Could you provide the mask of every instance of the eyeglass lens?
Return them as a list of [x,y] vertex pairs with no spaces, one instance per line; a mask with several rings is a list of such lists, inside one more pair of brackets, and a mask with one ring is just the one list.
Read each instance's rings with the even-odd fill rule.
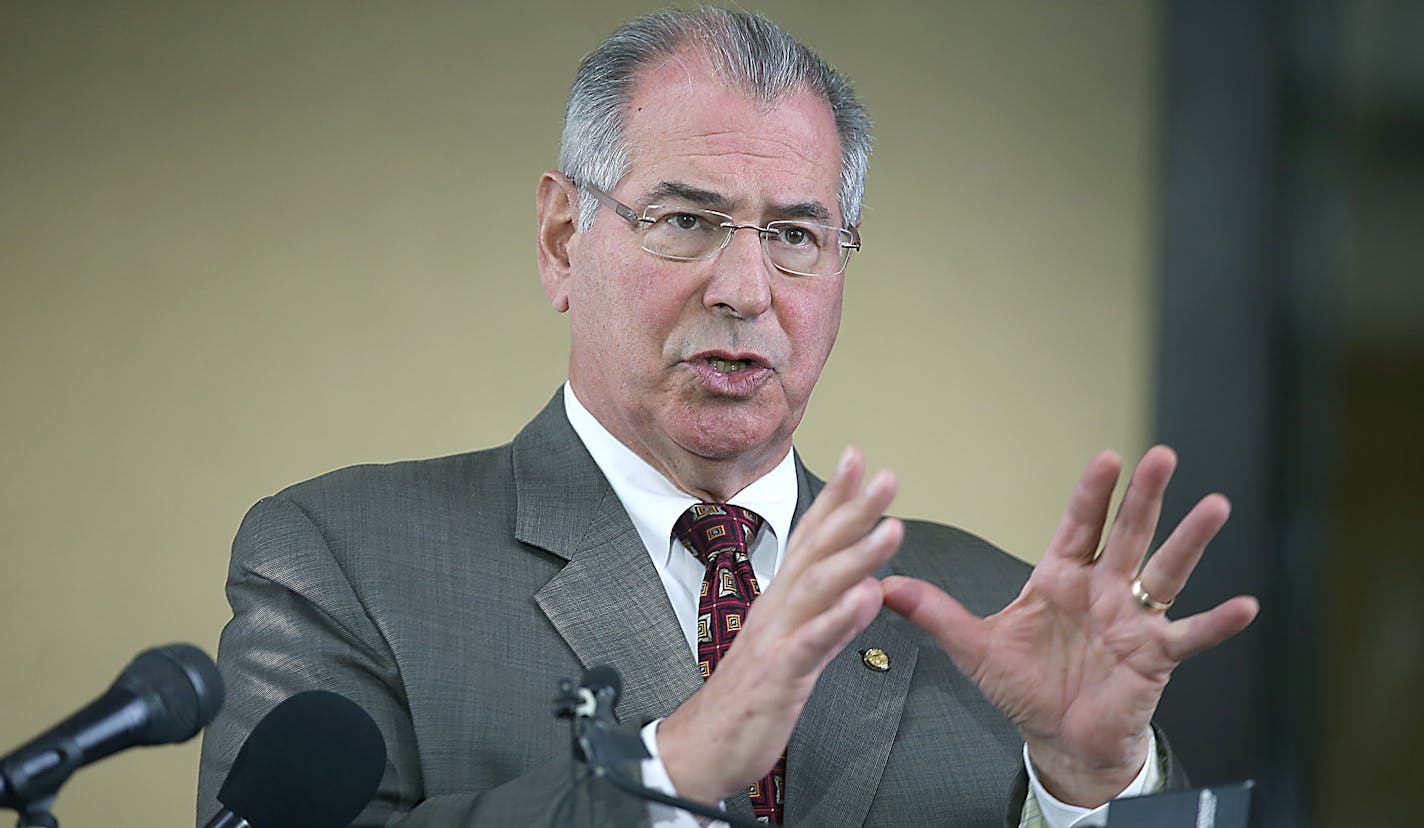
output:
[[[650,252],[673,259],[694,260],[710,257],[725,245],[734,229],[723,225],[732,223],[731,217],[716,212],[680,207],[654,205],[644,211],[643,218],[650,220],[644,223],[643,247]],[[838,228],[812,223],[774,220],[766,226],[772,232],[760,234],[763,246],[773,264],[782,269],[805,275],[833,275],[842,272],[850,250],[841,245],[847,234]]]

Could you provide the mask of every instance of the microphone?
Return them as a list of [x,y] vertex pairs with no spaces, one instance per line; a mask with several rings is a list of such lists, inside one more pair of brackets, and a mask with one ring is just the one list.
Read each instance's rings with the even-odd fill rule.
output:
[[580,701],[573,711],[574,716],[605,718],[611,718],[612,712],[621,695],[622,685],[621,676],[615,668],[606,664],[599,664],[586,671],[576,691]]
[[205,827],[209,828],[345,828],[371,800],[384,773],[387,753],[382,735],[370,716],[357,704],[336,693],[316,690],[302,692],[281,702],[258,723],[240,749],[217,797],[224,807]]
[[176,643],[143,651],[126,667],[106,692],[75,714],[0,760],[0,806],[19,810],[53,796],[72,773],[80,767],[130,747],[182,742],[197,734],[215,716],[224,698],[224,685],[215,664],[202,650],[190,644]]
[[571,679],[561,679],[555,703],[555,715],[571,719],[572,746],[574,758],[587,764],[591,776],[604,779],[629,795],[676,808],[739,828],[758,828],[762,823],[746,820],[705,804],[668,795],[644,786],[621,773],[617,766],[648,758],[649,754],[639,734],[620,730],[614,721],[613,710],[621,694],[622,678],[612,665],[600,664],[587,670],[576,687]]
[[649,757],[640,735],[619,730],[613,716],[613,709],[621,695],[622,677],[612,665],[602,664],[588,669],[576,687],[571,679],[561,680],[555,703],[556,716],[570,719],[574,756],[596,769]]
[[620,673],[611,665],[600,664],[586,671],[576,686],[572,679],[560,679],[559,694],[555,699],[555,715],[560,718],[569,718],[577,720],[598,719],[605,721],[612,721],[612,710],[621,695],[622,682]]

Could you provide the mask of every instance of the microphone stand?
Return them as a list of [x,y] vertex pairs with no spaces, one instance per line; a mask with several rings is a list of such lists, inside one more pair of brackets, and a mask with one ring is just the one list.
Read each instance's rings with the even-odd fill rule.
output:
[[560,693],[555,702],[556,716],[571,719],[572,747],[574,758],[587,764],[593,776],[604,779],[631,796],[676,808],[739,828],[763,828],[764,823],[744,819],[707,804],[672,796],[640,784],[619,771],[615,765],[651,758],[640,736],[618,729],[611,713],[618,692],[610,687],[603,687],[594,692],[579,687],[570,679],[561,679],[559,687]]
[[59,790],[82,764],[83,751],[72,736],[61,735],[57,737],[41,737],[22,747],[21,751],[38,744],[43,744],[48,748],[37,756],[28,759],[14,754],[0,766],[0,792],[5,792],[6,806],[19,814],[17,828],[58,828],[59,822],[50,811]]
[[54,799],[54,793],[34,801],[27,803],[20,812],[17,828],[59,828],[58,820],[50,812]]

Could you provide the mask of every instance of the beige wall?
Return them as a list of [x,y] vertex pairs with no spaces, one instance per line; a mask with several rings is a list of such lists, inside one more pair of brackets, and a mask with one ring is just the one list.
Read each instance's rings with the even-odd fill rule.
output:
[[[221,592],[229,541],[246,507],[263,494],[340,465],[461,451],[506,441],[563,380],[565,322],[545,305],[533,264],[532,191],[539,172],[554,163],[562,98],[578,58],[641,3],[8,3],[0,7],[0,663],[0,750],[6,750],[95,695],[140,648],[181,639],[212,649],[228,612]],[[1098,447],[1140,451],[1146,428],[1158,23],[1157,3],[852,3],[810,0],[761,6],[849,72],[879,125],[864,227],[867,250],[852,263],[842,337],[799,438],[810,466],[826,470],[847,440],[902,475],[901,513],[957,522],[1034,560],[1080,467]],[[56,805],[65,824],[181,824],[191,819],[197,743],[118,756],[75,777]]]

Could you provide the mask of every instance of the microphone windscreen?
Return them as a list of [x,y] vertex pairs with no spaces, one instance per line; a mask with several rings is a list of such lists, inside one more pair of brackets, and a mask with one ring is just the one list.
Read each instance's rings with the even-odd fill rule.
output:
[[386,756],[384,740],[370,716],[362,708],[340,695],[325,691],[305,691],[282,702],[257,724],[240,750],[217,798],[222,804],[255,828],[345,828],[372,798],[384,772]]
[[176,643],[143,651],[129,664],[115,681],[114,686],[128,691],[144,700],[147,717],[143,727],[144,744],[165,744],[185,741],[195,735],[216,715],[224,700],[224,686],[220,673],[210,657],[199,648],[190,644]]
[[595,693],[604,688],[611,688],[613,692],[613,699],[615,703],[621,697],[621,676],[615,668],[604,663],[591,668],[583,675],[582,686]]

